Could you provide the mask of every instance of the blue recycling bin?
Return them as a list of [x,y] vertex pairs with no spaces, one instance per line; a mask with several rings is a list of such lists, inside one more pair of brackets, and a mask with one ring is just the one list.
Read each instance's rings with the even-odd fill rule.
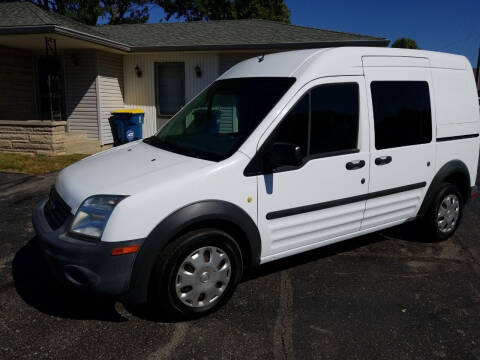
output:
[[137,140],[142,139],[142,126],[144,122],[144,111],[140,109],[122,109],[120,110],[116,110],[111,113],[110,121],[112,132],[114,139],[114,146],[124,144],[133,141]]

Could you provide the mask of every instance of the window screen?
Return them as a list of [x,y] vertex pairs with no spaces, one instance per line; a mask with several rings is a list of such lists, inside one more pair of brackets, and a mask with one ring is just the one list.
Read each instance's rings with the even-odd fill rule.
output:
[[359,96],[358,85],[355,83],[340,83],[319,86],[311,90],[311,124],[310,147],[310,155],[315,155],[338,151],[355,149],[357,148],[359,109]]
[[429,143],[432,137],[431,113],[428,83],[423,81],[375,81],[371,83],[375,133],[375,145],[376,149],[384,149],[418,144]]

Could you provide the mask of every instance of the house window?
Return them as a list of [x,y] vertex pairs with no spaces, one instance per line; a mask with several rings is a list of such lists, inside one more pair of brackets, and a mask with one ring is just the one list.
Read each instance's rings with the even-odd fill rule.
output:
[[174,115],[185,103],[185,66],[183,62],[171,62],[167,63],[156,63],[155,66],[156,94],[156,98],[157,114],[161,116],[164,115]]

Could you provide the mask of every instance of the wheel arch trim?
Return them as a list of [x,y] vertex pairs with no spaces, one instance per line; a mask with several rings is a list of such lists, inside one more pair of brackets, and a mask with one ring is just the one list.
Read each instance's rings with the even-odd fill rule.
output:
[[243,209],[232,203],[220,200],[203,200],[185,206],[172,213],[161,221],[148,235],[138,253],[133,266],[129,290],[124,297],[125,302],[140,303],[146,302],[152,270],[158,255],[168,243],[184,230],[203,222],[214,221],[221,221],[230,223],[240,229],[244,235],[249,252],[249,263],[246,264],[249,269],[258,265],[260,261],[261,249],[261,239],[257,226],[253,220]]
[[455,174],[461,174],[468,182],[468,189],[460,189],[464,198],[464,202],[468,201],[469,196],[463,191],[470,191],[470,174],[468,168],[463,161],[459,160],[451,160],[445,164],[439,169],[431,182],[421,206],[417,215],[421,218],[425,216],[434,198],[436,193],[440,187],[443,182],[445,182],[447,178]]

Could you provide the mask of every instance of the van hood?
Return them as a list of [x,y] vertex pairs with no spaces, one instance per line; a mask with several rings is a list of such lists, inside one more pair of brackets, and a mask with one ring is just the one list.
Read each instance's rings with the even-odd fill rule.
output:
[[91,196],[101,194],[124,195],[132,195],[153,186],[158,186],[164,181],[178,179],[204,167],[214,164],[213,162],[185,156],[157,148],[141,141],[137,141],[90,156],[62,170],[57,178],[56,189],[65,202],[71,207],[73,214],[85,199]]

